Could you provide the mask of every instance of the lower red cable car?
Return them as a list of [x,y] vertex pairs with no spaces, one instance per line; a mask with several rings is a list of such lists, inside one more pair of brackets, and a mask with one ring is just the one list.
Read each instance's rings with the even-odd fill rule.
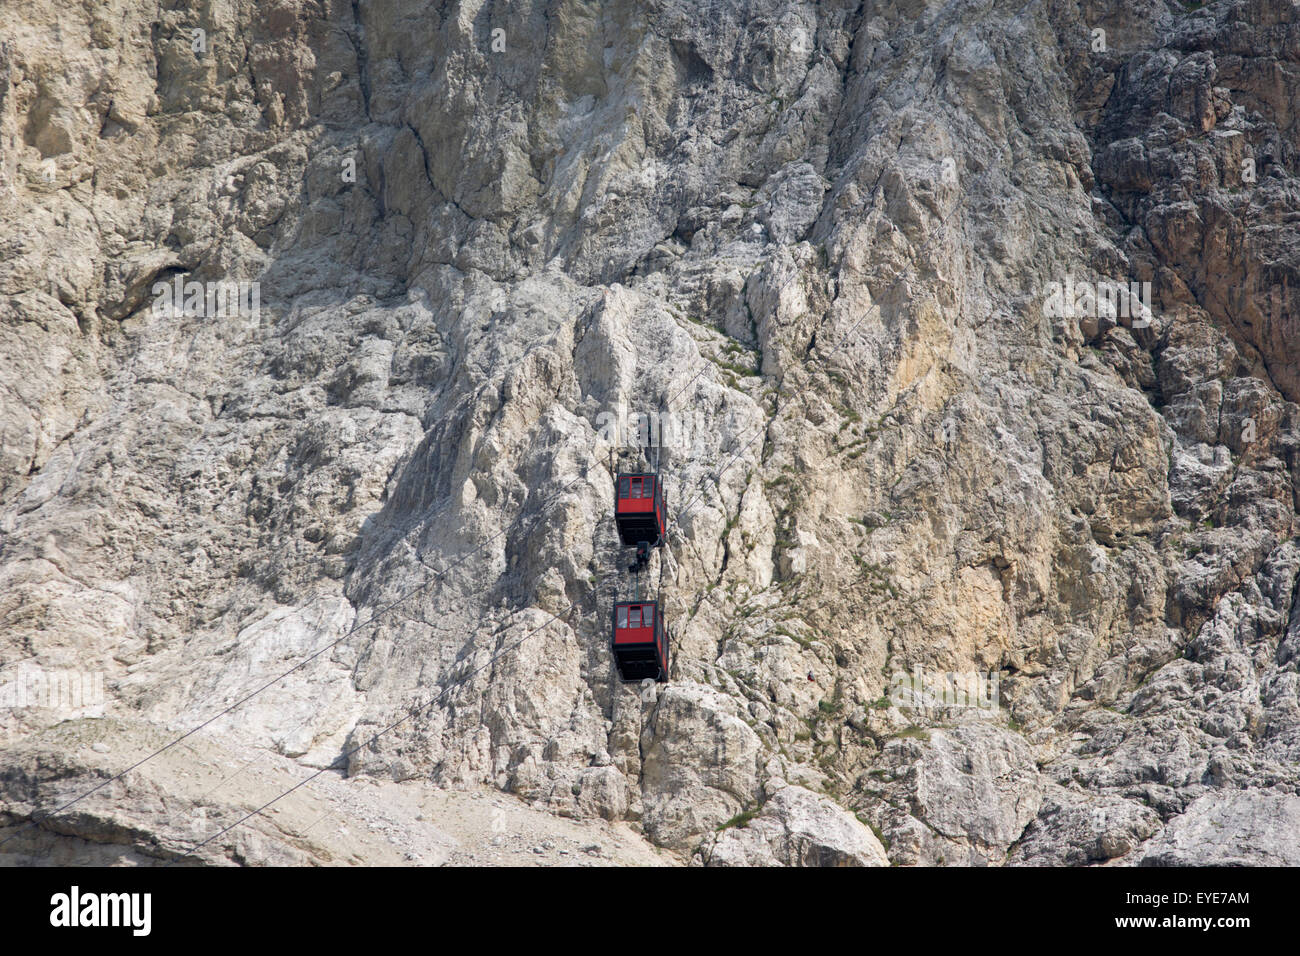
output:
[[614,607],[611,646],[621,679],[628,682],[650,678],[660,682],[668,681],[669,654],[668,637],[657,601],[617,602]]

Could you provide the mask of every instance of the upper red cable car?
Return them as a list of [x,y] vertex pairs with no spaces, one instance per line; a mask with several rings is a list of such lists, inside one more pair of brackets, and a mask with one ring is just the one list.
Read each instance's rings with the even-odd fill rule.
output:
[[625,681],[637,681],[649,678],[661,682],[668,681],[669,649],[667,634],[657,601],[616,602],[614,609],[611,646],[621,679]]
[[658,546],[666,537],[665,500],[661,480],[657,474],[641,473],[637,474],[618,474],[616,482],[616,500],[615,517],[620,538],[625,546],[647,545],[651,547]]

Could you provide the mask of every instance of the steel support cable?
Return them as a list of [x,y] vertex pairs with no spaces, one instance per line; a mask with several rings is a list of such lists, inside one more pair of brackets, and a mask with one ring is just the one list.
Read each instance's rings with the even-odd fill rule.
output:
[[[354,636],[364,628],[374,624],[411,597],[424,591],[447,576],[456,567],[503,535],[510,529],[506,526],[479,545],[462,555],[440,572],[421,561],[423,566],[434,572],[433,576],[421,584],[404,593],[374,613],[363,622],[356,623],[343,635],[313,651],[310,655],[177,737],[65,803],[37,818],[36,811],[30,819],[0,841],[0,848],[21,833],[67,810],[176,746],[320,657],[323,654]],[[572,480],[562,488],[551,502],[541,508],[527,529],[532,530],[545,512],[570,489],[586,476],[582,475]]]
[[[37,819],[36,814],[13,832],[0,841],[1,848],[20,833],[63,812],[139,767],[161,755],[292,674],[324,653],[353,636],[362,628],[374,623],[409,598],[426,590],[460,564],[509,531],[507,526],[460,557],[441,572],[436,571],[431,579],[403,594],[337,639],[323,646],[295,665],[173,740],[64,804]],[[586,476],[579,476],[564,486],[550,502],[537,511],[529,531],[564,494]],[[743,445],[712,478],[717,481],[769,425],[764,425]],[[676,527],[704,493],[702,485],[699,492],[674,518],[669,527]],[[832,357],[867,316],[863,315],[825,358]],[[703,372],[703,368],[665,404],[670,404]],[[890,290],[904,277],[905,267],[895,277],[886,289]],[[917,256],[938,237],[937,233],[917,250]],[[797,274],[781,286],[777,294],[797,279]],[[421,564],[433,570],[421,560]]]
[[536,635],[542,632],[553,623],[565,619],[577,606],[571,601],[562,611],[550,613],[546,621],[526,634],[517,641],[494,654],[489,660],[448,684],[436,695],[369,737],[366,741],[346,751],[325,767],[319,769],[296,784],[189,849],[175,860],[168,862],[168,866],[176,864],[280,801],[346,761],[352,756],[375,743],[381,737],[439,703],[451,690],[461,686]]

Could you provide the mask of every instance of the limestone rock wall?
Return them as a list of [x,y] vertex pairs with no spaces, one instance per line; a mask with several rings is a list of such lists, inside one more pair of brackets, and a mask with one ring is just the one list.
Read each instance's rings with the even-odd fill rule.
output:
[[[1208,863],[1294,860],[1300,735],[1298,233],[1300,6],[1275,0],[964,2],[473,2],[293,0],[145,4],[5,1],[0,17],[0,681],[46,689],[0,709],[0,822],[15,827],[130,765],[117,760],[209,721],[188,743],[0,848],[14,858],[171,860],[265,800],[239,767],[263,760],[286,780],[328,767],[322,803],[252,820],[195,851],[201,862],[384,861],[383,842],[345,841],[316,811],[369,819],[380,833],[418,826],[364,809],[376,787],[495,789],[582,825],[632,827],[674,862],[723,865]],[[650,570],[674,639],[672,683],[646,688],[618,684],[607,649],[610,604],[628,585],[612,522],[612,474],[643,462],[627,418],[655,413],[673,528]],[[1051,289],[1150,282],[1150,315],[1059,314]],[[898,694],[900,676],[978,675],[997,691],[986,708]],[[104,690],[79,701],[49,691],[52,673],[96,674]],[[224,310],[207,290],[254,282]]]

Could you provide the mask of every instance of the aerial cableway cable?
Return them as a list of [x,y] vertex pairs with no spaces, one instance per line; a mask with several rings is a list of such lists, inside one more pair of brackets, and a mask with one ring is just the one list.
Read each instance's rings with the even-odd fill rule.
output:
[[[320,647],[303,659],[184,733],[53,810],[41,815],[38,820],[36,810],[31,818],[1,840],[0,847],[31,827],[36,826],[67,810],[136,769],[173,748],[318,658],[323,654],[354,636],[364,628],[376,623],[405,601],[442,580],[459,565],[509,531],[510,527],[506,526],[477,546],[459,557],[440,572],[427,564],[416,554],[417,562],[434,573],[431,578],[404,593],[375,612],[363,622],[356,623],[343,635]],[[585,473],[572,480],[558,491],[551,502],[539,509],[528,528],[530,532],[554,503],[586,477]]]
[[169,862],[169,866],[179,862],[220,837],[331,770],[341,768],[351,756],[372,745],[381,737],[437,704],[452,690],[466,683],[473,677],[493,665],[498,659],[515,650],[530,638],[543,631],[553,623],[566,617],[576,608],[576,604],[571,602],[562,611],[549,614],[547,621],[530,631],[514,643],[493,655],[489,660],[453,681],[435,696],[424,703],[410,710],[402,717],[383,728],[361,743],[344,752],[328,765],[319,769],[293,786],[201,842],[191,847],[177,859]]
[[[451,684],[432,699],[369,738],[366,742],[346,752],[326,767],[320,769],[294,786],[190,849],[183,855],[182,859],[250,819],[280,800],[319,777],[340,762],[359,751],[396,727],[439,702],[448,692],[517,648],[530,638],[541,632],[552,623],[565,617],[576,607],[571,603],[562,611],[551,615],[547,621],[527,634],[512,645],[499,651],[487,662]],[[668,640],[657,600],[648,605],[641,601],[642,615],[646,607],[653,605],[653,624],[649,625],[651,630],[659,632],[651,639],[656,649],[662,647],[664,656],[659,680],[667,680],[667,650]],[[611,646],[616,651],[616,660],[622,672],[622,665],[617,659],[618,634],[620,625],[619,613],[624,610],[627,614],[625,627],[631,632],[633,602],[620,602],[615,604],[614,619],[614,635],[611,640]],[[668,531],[686,514],[702,494],[702,490],[668,525],[663,524],[662,514],[657,505],[659,543],[665,542]],[[725,473],[753,442],[766,431],[766,425],[757,430],[731,457],[715,475],[715,480]],[[848,331],[826,357],[827,361],[841,348],[866,317],[864,314]],[[618,512],[618,498],[623,489],[622,478],[628,477],[630,493],[632,475],[620,475],[616,480],[616,523]],[[646,671],[640,679],[652,678],[654,668],[661,666],[653,662],[646,665]],[[657,459],[654,486],[662,495],[662,483],[659,477]],[[901,272],[891,283],[890,288],[903,276]],[[918,251],[918,255],[930,242],[926,242]],[[643,618],[641,624],[644,631],[646,624]],[[638,555],[638,567],[643,564]],[[637,603],[640,598],[638,583]],[[621,526],[620,537],[624,537]]]
[[[0,842],[0,848],[21,833],[61,813],[177,745],[276,684],[325,652],[353,636],[362,628],[374,623],[410,597],[427,590],[430,586],[445,578],[450,571],[509,531],[507,526],[461,556],[441,572],[437,571],[418,558],[423,566],[434,572],[434,576],[427,581],[403,594],[370,616],[365,622],[355,625],[343,636],[323,646],[295,665],[183,734],[98,784],[37,819],[36,810],[29,820],[19,826]],[[533,520],[534,527],[568,490],[585,478],[585,474],[570,481],[553,497],[551,502],[539,509]],[[717,481],[768,426],[763,426],[738,450],[718,472],[710,476],[710,480]],[[703,482],[699,491],[665,528],[665,533],[680,525],[681,519],[685,517],[703,495]],[[708,368],[706,363],[664,403],[666,411],[676,400]],[[869,313],[858,319],[826,358],[833,356],[849,339]],[[495,655],[488,663],[493,662],[516,648],[538,631],[533,631],[518,642]],[[912,260],[931,245],[941,234],[936,232],[915,251]],[[905,277],[906,266],[895,275],[886,288],[888,293]],[[255,811],[221,832],[226,832],[260,811]],[[780,287],[778,294],[798,279],[797,274]],[[297,786],[301,786],[320,775],[328,766]],[[441,695],[420,708],[433,706]],[[549,625],[557,616],[553,616],[540,630]],[[563,613],[567,614],[573,607],[572,603]],[[198,844],[190,853],[205,844]],[[778,395],[784,390],[782,385],[778,390]],[[810,349],[805,359],[812,356]],[[452,684],[442,694],[456,685]]]

